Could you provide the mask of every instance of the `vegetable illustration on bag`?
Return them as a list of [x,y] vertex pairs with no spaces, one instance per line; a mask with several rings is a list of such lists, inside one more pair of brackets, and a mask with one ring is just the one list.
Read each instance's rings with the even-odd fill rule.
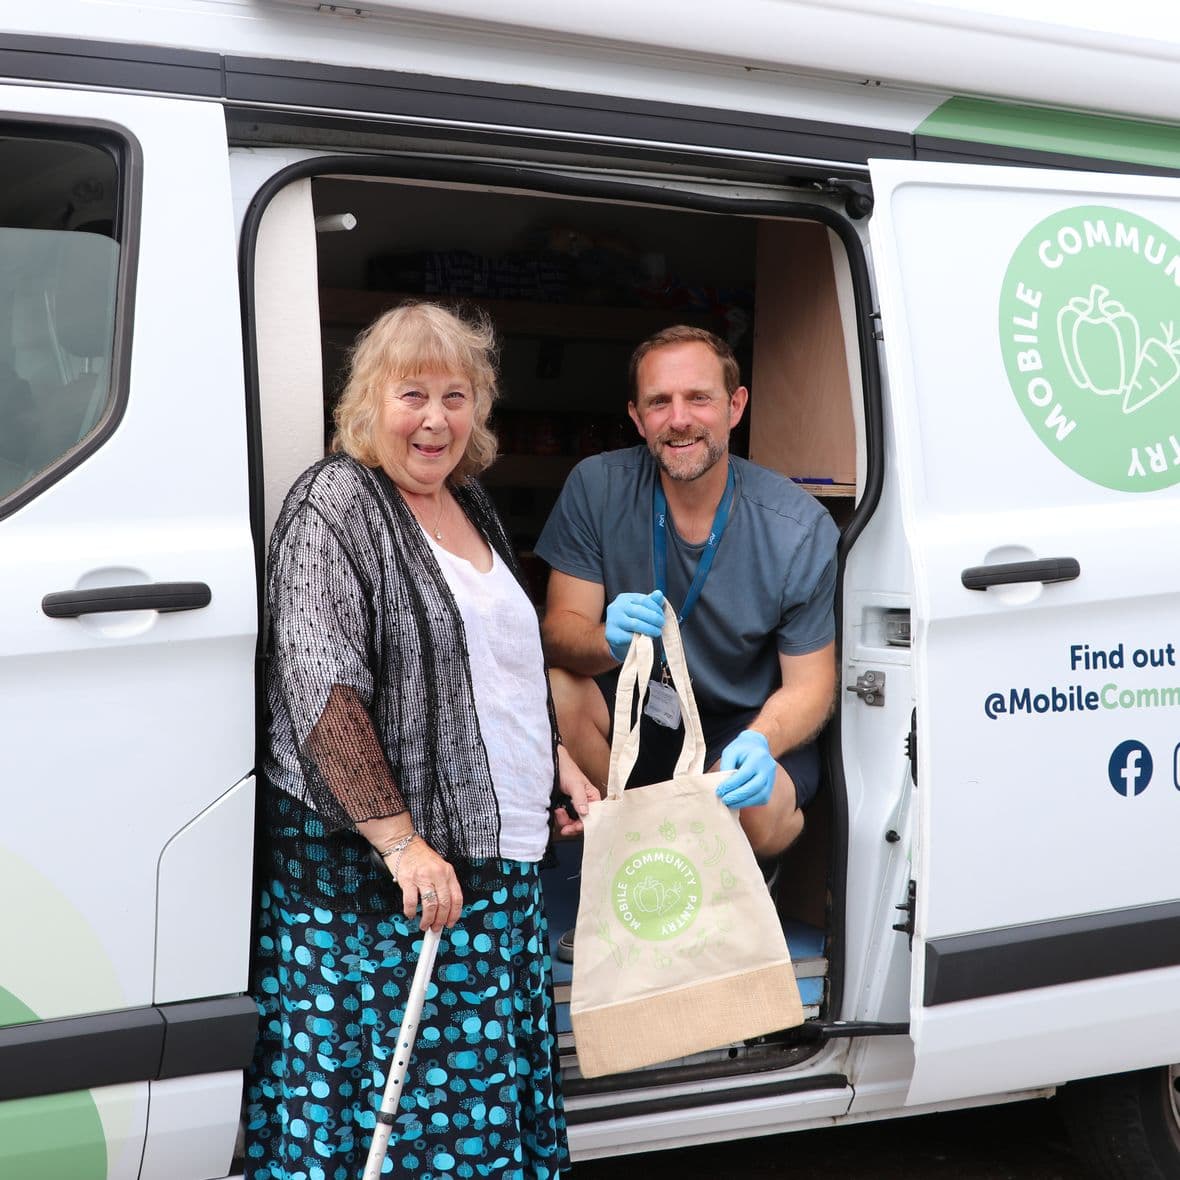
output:
[[1072,297],[1060,310],[1057,317],[1058,339],[1068,374],[1077,387],[1103,397],[1122,397],[1123,414],[1130,414],[1152,401],[1180,379],[1180,340],[1175,339],[1174,324],[1161,324],[1162,339],[1154,336],[1141,343],[1142,334],[1138,320],[1100,284],[1094,284],[1088,295]]
[[664,915],[679,904],[681,890],[678,886],[665,884],[653,876],[647,876],[634,887],[633,895],[636,907],[644,913]]

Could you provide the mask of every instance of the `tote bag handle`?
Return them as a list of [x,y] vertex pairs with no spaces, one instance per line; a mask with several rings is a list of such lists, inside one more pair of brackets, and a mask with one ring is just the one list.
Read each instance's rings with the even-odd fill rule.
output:
[[[654,643],[648,636],[635,634],[619,675],[614,710],[614,724],[606,798],[619,800],[638,756],[640,733],[639,719],[632,727],[631,719],[636,694],[641,718],[654,658]],[[698,774],[703,771],[706,748],[699,715],[685,661],[681,636],[675,613],[666,601],[664,605],[665,622],[662,634],[665,658],[680,703],[685,737],[674,775]]]

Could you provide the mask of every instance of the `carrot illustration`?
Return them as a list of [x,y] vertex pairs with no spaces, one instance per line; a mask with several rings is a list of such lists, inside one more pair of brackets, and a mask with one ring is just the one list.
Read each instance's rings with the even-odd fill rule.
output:
[[1163,339],[1152,337],[1145,342],[1139,356],[1134,377],[1124,397],[1123,412],[1129,414],[1143,407],[1168,389],[1180,379],[1180,340],[1176,339],[1174,324],[1160,324]]

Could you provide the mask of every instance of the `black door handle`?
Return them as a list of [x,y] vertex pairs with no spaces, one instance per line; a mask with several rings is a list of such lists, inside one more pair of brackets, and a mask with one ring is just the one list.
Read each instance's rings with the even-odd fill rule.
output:
[[1053,583],[1076,579],[1080,574],[1080,564],[1076,559],[1063,557],[971,567],[962,571],[961,578],[963,586],[971,590],[985,590],[992,586],[1030,582]]
[[42,598],[42,611],[51,618],[73,618],[85,614],[145,610],[171,612],[201,609],[211,602],[211,589],[204,582],[162,582],[136,585],[116,586],[50,593]]

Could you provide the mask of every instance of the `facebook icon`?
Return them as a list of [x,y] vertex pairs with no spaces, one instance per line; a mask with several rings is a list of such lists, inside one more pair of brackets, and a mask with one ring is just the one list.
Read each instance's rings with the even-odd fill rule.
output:
[[1149,750],[1141,741],[1127,739],[1114,748],[1108,764],[1108,776],[1111,784],[1117,793],[1125,797],[1138,795],[1146,789],[1151,779],[1153,771],[1153,761]]

